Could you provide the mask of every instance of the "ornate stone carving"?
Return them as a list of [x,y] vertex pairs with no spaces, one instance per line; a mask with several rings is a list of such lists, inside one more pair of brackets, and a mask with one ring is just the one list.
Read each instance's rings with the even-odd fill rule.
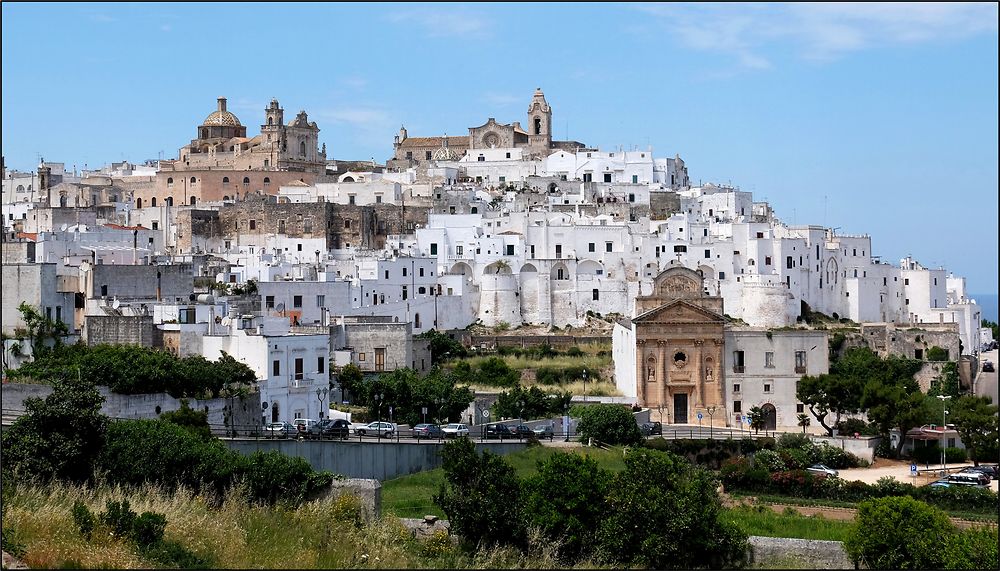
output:
[[681,294],[697,293],[699,290],[699,284],[695,281],[682,276],[669,276],[660,284],[659,291],[662,296],[677,296]]

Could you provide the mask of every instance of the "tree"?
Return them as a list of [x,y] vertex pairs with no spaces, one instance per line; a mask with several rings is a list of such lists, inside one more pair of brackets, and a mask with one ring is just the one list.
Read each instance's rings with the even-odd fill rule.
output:
[[623,444],[628,445],[639,444],[642,440],[642,436],[635,418],[628,408],[620,405],[610,404],[597,404],[583,407],[581,411],[581,420],[579,426],[579,432],[584,440],[592,438],[597,441],[608,444],[615,445]]
[[716,481],[710,473],[692,465],[677,455],[643,448],[632,448],[626,453],[624,471],[615,475],[609,486],[604,517],[598,531],[598,558],[618,566],[659,568],[737,568],[745,563],[748,548],[747,537],[735,524],[724,519]]
[[92,383],[78,380],[75,376],[69,380],[57,379],[52,384],[53,391],[45,399],[31,398],[25,400],[25,414],[2,434],[3,462],[4,477],[37,478],[46,481],[54,478],[78,482],[86,481],[92,474],[96,459],[104,446],[109,419],[100,413],[104,399]]
[[869,569],[945,569],[944,547],[956,532],[955,527],[941,510],[907,496],[877,498],[860,503],[856,518],[843,547],[855,564],[862,563]]
[[492,356],[481,362],[474,376],[475,384],[500,387],[513,387],[518,385],[521,377],[520,373],[509,366],[503,358]]
[[611,478],[610,474],[600,468],[594,459],[574,453],[557,453],[551,457],[538,463],[538,474],[526,481],[524,507],[527,524],[539,529],[546,538],[559,547],[559,556],[574,559],[593,549],[595,536],[605,513],[605,498]]
[[998,436],[1000,436],[1000,417],[998,417],[998,406],[992,404],[991,398],[967,395],[954,399],[950,412],[950,417],[960,435],[962,441],[969,450],[974,463],[978,465],[980,460],[995,461],[998,456]]
[[808,426],[810,426],[810,420],[809,416],[804,413],[799,413],[797,416],[798,421],[798,425],[802,427],[803,431],[804,435]]
[[364,397],[364,377],[360,368],[351,363],[342,368],[340,373],[336,376],[342,390],[343,398],[347,399],[356,404],[365,404]]
[[545,418],[562,414],[573,396],[568,392],[550,394],[546,393],[536,386],[525,389],[516,385],[513,389],[501,392],[494,407],[494,413],[497,418],[518,418],[529,419]]
[[764,413],[761,407],[757,406],[753,406],[748,410],[747,415],[749,420],[750,428],[754,429],[756,434],[761,430],[766,428],[766,421]]
[[417,336],[418,339],[428,339],[432,358],[432,363],[436,365],[452,358],[461,358],[467,356],[468,352],[464,346],[450,337],[435,330],[431,329]]
[[163,412],[159,417],[159,421],[171,423],[186,429],[199,438],[204,441],[210,440],[212,436],[208,420],[208,415],[207,411],[197,411],[191,408],[187,399],[180,399],[181,406],[179,410]]
[[55,347],[60,347],[63,338],[68,332],[68,326],[61,321],[54,321],[42,315],[41,311],[23,301],[17,308],[25,323],[29,340],[33,353],[33,357],[37,359],[49,349],[46,345],[46,340],[53,340]]
[[522,546],[525,540],[525,526],[523,517],[522,486],[515,470],[501,458],[486,450],[480,457],[471,439],[457,439],[444,445],[441,452],[446,482],[432,499],[448,516],[452,532],[456,534],[470,547],[497,545]]
[[930,387],[927,394],[931,396],[945,395],[955,397],[959,397],[960,388],[957,362],[946,362],[941,369],[941,375],[932,379]]
[[[832,436],[834,428],[844,414],[852,414],[860,411],[860,396],[863,385],[856,377],[842,377],[831,374],[822,374],[817,376],[804,376],[797,384],[796,396],[798,400],[804,403],[823,428]],[[826,422],[829,414],[835,415],[832,423]]]
[[868,418],[878,429],[880,434],[888,434],[893,427],[900,431],[900,438],[895,451],[897,458],[905,442],[905,435],[910,429],[923,425],[932,415],[928,397],[921,392],[916,382],[912,378],[901,379],[898,384],[889,384],[874,380],[866,385],[862,400],[868,410]]

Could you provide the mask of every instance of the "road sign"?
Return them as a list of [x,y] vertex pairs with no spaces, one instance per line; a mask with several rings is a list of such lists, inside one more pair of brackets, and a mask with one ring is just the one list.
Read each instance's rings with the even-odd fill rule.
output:
[[392,415],[394,410],[393,406],[391,406],[390,405],[389,410],[390,415]]
[[744,415],[743,418],[743,422],[746,424],[750,424],[749,417],[746,415]]
[[910,468],[910,474],[912,477],[916,477],[918,472],[918,468],[916,464],[915,463],[911,463]]
[[482,412],[482,416],[485,418],[489,418],[490,414],[489,410],[483,410]]
[[697,415],[697,417],[699,421],[703,419],[703,414],[700,412],[698,412]]
[[422,414],[425,415],[427,414],[428,410],[426,406],[424,407],[422,407]]

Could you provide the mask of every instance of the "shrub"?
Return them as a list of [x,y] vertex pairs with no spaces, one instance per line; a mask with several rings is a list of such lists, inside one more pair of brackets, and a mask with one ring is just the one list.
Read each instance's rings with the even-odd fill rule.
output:
[[998,560],[998,537],[996,528],[979,527],[960,531],[952,535],[944,547],[945,569],[995,569],[1000,568],[1000,560]]
[[566,355],[572,357],[583,357],[586,353],[577,346],[573,346],[566,350]]
[[966,462],[968,457],[966,449],[954,447],[947,447],[945,450],[945,454],[946,462],[953,464]]
[[615,445],[630,445],[637,444],[642,441],[642,436],[634,417],[628,408],[619,405],[607,404],[598,404],[582,408],[581,413],[581,420],[579,426],[579,432],[585,441],[591,438],[600,442]]
[[753,461],[755,466],[759,466],[770,472],[776,472],[785,470],[786,467],[781,457],[777,452],[770,450],[760,450],[754,454]]
[[928,349],[927,348],[926,357],[927,360],[936,362],[947,361],[949,356],[947,350],[941,347],[937,346],[933,346]]
[[604,502],[610,478],[608,472],[600,469],[594,459],[576,454],[557,453],[549,458],[538,463],[538,473],[525,482],[525,499],[524,506],[527,524],[540,530],[545,538],[558,546],[558,556],[575,559],[594,545],[594,535],[604,517]]
[[915,447],[911,450],[911,457],[913,461],[922,464],[940,463],[941,457],[941,450],[938,446],[932,445]]
[[855,564],[862,563],[871,569],[929,569],[944,568],[946,563],[941,540],[950,540],[955,533],[955,528],[942,511],[908,497],[890,497],[865,501],[859,505],[855,523],[844,543],[844,548]]
[[457,439],[444,445],[441,452],[446,482],[432,499],[448,517],[452,532],[458,535],[467,546],[474,548],[481,545],[524,545],[525,535],[521,483],[514,469],[502,459],[487,450],[481,456],[477,454],[475,446],[469,439]]
[[810,446],[813,444],[807,435],[796,433],[784,433],[776,441],[777,450],[781,450],[793,448],[801,448],[804,446]]
[[561,369],[554,367],[549,367],[539,367],[535,372],[535,379],[539,384],[552,385],[561,384],[563,381],[563,373]]
[[912,495],[915,488],[912,484],[901,482],[890,476],[883,476],[877,480],[873,487],[874,494],[878,497],[903,496]]
[[779,454],[785,466],[790,469],[802,469],[807,468],[813,464],[810,460],[809,455],[800,448],[790,448],[780,450]]
[[177,542],[161,540],[147,546],[140,548],[140,554],[147,559],[168,567],[174,567],[184,569],[202,569],[211,568],[211,559],[198,556]]
[[145,512],[134,519],[129,537],[140,547],[147,547],[161,540],[162,540],[167,521],[164,515],[151,512]]
[[872,427],[869,423],[857,418],[848,418],[837,423],[834,427],[838,430],[838,434],[844,436],[849,436],[857,433],[862,435],[871,436],[876,435],[877,430]]
[[832,468],[838,469],[855,468],[861,465],[860,459],[856,456],[842,449],[823,443],[817,447],[819,455],[819,462],[823,463]]
[[95,523],[94,516],[87,506],[78,500],[75,502],[71,512],[75,524],[83,537],[88,540],[91,538]]
[[751,466],[747,459],[737,459],[724,464],[721,470],[721,479],[725,488],[733,490],[741,490],[754,492],[767,491],[770,487],[770,476],[766,469]]
[[122,538],[130,536],[136,516],[135,512],[131,510],[129,502],[125,499],[120,502],[108,500],[105,511],[101,513],[99,517],[101,522],[109,528],[112,534],[116,537]]

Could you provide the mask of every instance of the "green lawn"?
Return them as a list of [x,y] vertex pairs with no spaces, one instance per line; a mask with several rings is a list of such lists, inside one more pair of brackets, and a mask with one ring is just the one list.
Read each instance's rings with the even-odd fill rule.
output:
[[821,516],[810,517],[794,513],[777,514],[767,506],[743,506],[724,510],[725,517],[734,521],[749,535],[772,537],[844,541],[853,522],[835,521],[826,519]]
[[[418,518],[427,515],[446,516],[434,503],[432,497],[444,482],[444,470],[439,468],[385,481],[382,488],[382,510],[384,514],[405,518]],[[571,452],[586,455],[595,459],[602,468],[613,471],[624,471],[624,458],[622,448],[617,447],[606,450],[595,448],[572,448],[532,447],[503,457],[515,469],[519,477],[524,478],[537,473],[537,462],[545,459],[558,452]]]

